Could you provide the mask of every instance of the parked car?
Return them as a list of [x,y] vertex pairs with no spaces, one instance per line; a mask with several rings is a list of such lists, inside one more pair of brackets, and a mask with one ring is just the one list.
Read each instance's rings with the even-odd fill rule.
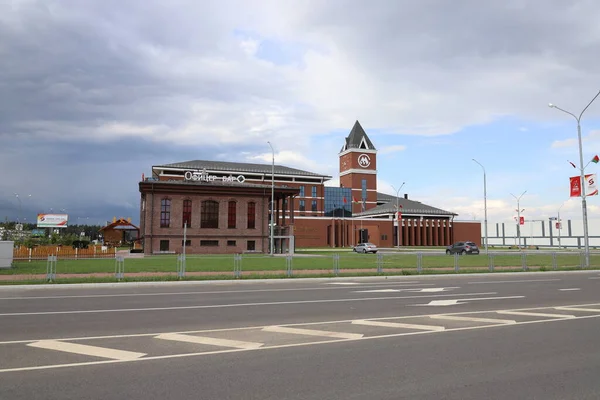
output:
[[359,244],[353,248],[353,251],[359,253],[372,253],[374,254],[378,252],[377,246],[371,243],[363,243]]
[[471,254],[479,254],[480,252],[478,246],[474,242],[470,241],[460,241],[462,242],[457,242],[446,248],[446,254],[455,254],[457,253],[462,255]]

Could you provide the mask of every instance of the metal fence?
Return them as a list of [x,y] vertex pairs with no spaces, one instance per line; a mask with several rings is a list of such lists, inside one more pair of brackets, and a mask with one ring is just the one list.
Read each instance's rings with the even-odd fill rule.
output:
[[[54,282],[58,279],[99,279],[112,280],[137,279],[141,280],[158,279],[206,279],[218,277],[277,277],[400,274],[408,275],[425,274],[444,274],[482,272],[568,270],[582,269],[585,261],[584,252],[542,251],[522,251],[508,252],[504,251],[477,255],[448,255],[438,252],[397,252],[370,254],[342,253],[279,255],[273,256],[257,254],[203,255],[172,255],[137,257],[128,258],[118,254],[112,258],[70,259],[51,254],[44,260],[14,260],[11,268],[0,269],[0,281],[22,280]],[[590,268],[600,268],[600,253],[593,251],[590,255]]]

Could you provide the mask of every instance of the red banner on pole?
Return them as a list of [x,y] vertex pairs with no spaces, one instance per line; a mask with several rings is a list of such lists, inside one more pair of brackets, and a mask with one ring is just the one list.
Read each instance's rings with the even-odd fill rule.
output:
[[524,217],[522,216],[521,215],[519,223],[520,225],[524,225],[525,221]]
[[574,177],[570,177],[570,197],[580,197],[581,195],[581,178],[578,176]]

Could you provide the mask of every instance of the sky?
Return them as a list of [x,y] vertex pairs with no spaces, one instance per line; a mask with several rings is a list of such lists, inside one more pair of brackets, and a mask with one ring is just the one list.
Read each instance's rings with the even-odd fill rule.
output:
[[[600,52],[600,2],[589,0],[560,1],[396,0],[369,2],[354,0],[216,0],[129,0],[0,0],[0,219],[34,221],[38,212],[67,212],[71,223],[102,223],[116,216],[139,220],[139,180],[156,165],[197,159],[270,163],[272,142],[277,164],[334,176],[328,185],[338,185],[338,154],[355,121],[359,120],[378,150],[378,190],[392,195],[404,183],[400,193],[427,204],[458,213],[461,220],[484,219],[483,170],[473,159],[479,161],[486,170],[488,221],[511,221],[516,214],[518,196],[525,219],[546,219],[560,212],[562,218],[581,219],[581,199],[569,197],[569,177],[580,174],[568,162],[579,163],[576,119],[548,106],[549,102],[578,115],[600,89],[600,71],[595,63]],[[600,99],[586,110],[581,120],[584,165],[600,152]],[[599,217],[600,197],[588,197],[590,220]],[[586,166],[586,173],[598,173],[598,163]]]

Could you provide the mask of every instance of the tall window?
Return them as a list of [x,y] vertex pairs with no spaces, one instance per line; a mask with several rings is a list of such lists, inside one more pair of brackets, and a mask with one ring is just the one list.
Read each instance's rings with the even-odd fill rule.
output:
[[316,186],[312,186],[312,197],[317,197],[317,188]]
[[187,227],[191,226],[192,205],[192,201],[188,199],[187,199],[183,201],[183,210],[182,227],[184,227],[187,223]]
[[312,212],[316,212],[317,210],[317,202],[316,200],[312,200],[311,209]]
[[305,197],[305,185],[304,187],[303,185],[299,187],[300,190],[299,197]]
[[237,203],[234,201],[229,201],[228,206],[228,228],[236,228],[236,207]]
[[170,216],[171,204],[171,200],[169,199],[163,198],[165,199],[161,199],[161,208],[160,223],[160,227],[163,227],[168,228],[170,225]]
[[201,228],[211,228],[215,229],[218,228],[219,210],[219,204],[217,201],[209,200],[204,200],[201,205]]
[[367,181],[366,179],[362,179],[362,200],[363,202],[366,201],[367,195]]
[[304,212],[305,210],[305,200],[299,200],[299,210],[300,212]]
[[256,203],[252,202],[248,202],[247,219],[247,228],[250,229],[255,229],[256,217]]

